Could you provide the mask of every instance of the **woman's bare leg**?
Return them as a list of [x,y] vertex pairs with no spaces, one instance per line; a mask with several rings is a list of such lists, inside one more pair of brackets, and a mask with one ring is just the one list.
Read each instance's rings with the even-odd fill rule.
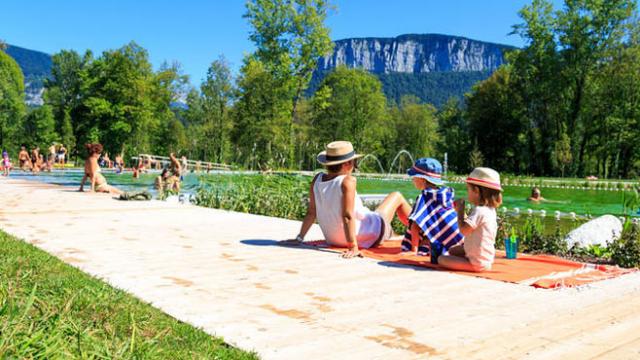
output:
[[388,195],[376,209],[376,213],[377,212],[389,223],[391,223],[395,215],[397,215],[399,219],[404,225],[408,225],[408,217],[411,212],[411,206],[399,192],[393,192]]

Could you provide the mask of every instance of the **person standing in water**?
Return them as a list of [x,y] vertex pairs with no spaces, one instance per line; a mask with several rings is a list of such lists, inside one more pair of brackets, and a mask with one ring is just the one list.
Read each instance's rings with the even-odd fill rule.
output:
[[58,163],[64,170],[66,159],[67,149],[65,148],[63,144],[60,144],[60,146],[58,150]]
[[31,170],[33,166],[31,162],[31,160],[29,154],[24,145],[22,145],[20,151],[18,155],[19,165],[20,169],[24,171],[29,170]]
[[5,150],[3,150],[2,155],[2,159],[3,175],[7,177],[9,176],[11,168],[11,164],[9,156],[7,151]]

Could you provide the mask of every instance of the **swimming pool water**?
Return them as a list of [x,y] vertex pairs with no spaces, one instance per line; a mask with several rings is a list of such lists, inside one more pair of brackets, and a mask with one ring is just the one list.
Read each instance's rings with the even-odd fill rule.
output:
[[[525,214],[527,209],[538,210],[544,209],[551,216],[556,210],[565,213],[574,212],[579,215],[589,214],[595,216],[606,214],[622,215],[623,191],[542,188],[542,193],[545,198],[562,202],[558,203],[531,203],[526,200],[530,193],[531,188],[515,186],[504,186],[503,205],[509,209],[517,207]],[[407,199],[413,199],[418,193],[411,181],[378,179],[358,178],[358,193],[363,194],[384,194],[399,190]],[[125,191],[140,190],[146,190],[156,193],[153,188],[154,180],[159,174],[155,172],[141,174],[140,178],[134,179],[130,171],[120,174],[108,170],[103,170],[103,174],[109,183]],[[35,175],[19,171],[11,172],[11,178],[20,178],[67,186],[78,187],[83,174],[81,169],[70,169],[68,170],[56,170]],[[194,192],[200,184],[200,177],[237,176],[261,176],[246,174],[213,172],[209,174],[186,173],[182,185],[183,192]],[[449,185],[455,190],[456,198],[466,198],[466,185],[454,183]],[[303,181],[310,181],[312,177],[302,176]],[[85,187],[91,186],[88,182]]]

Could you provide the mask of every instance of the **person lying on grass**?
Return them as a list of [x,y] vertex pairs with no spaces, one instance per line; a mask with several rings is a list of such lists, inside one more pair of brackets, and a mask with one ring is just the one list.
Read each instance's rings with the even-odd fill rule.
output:
[[[449,249],[462,241],[463,237],[459,231],[456,214],[453,204],[454,190],[444,185],[442,178],[442,166],[438,160],[431,158],[419,158],[407,172],[412,179],[414,185],[420,192],[416,200],[409,218],[409,225],[402,244],[402,251],[416,253],[430,251],[434,264],[441,253],[447,254]],[[424,247],[419,245],[424,243]]]
[[469,216],[465,216],[465,205],[464,200],[456,201],[456,210],[458,214],[458,222],[460,231],[465,237],[463,245],[456,245],[449,250],[449,255],[443,255],[437,258],[437,264],[448,269],[475,272],[487,271],[491,269],[495,256],[495,240],[497,233],[497,219],[496,208],[502,204],[502,191],[499,174],[493,169],[480,167],[474,169],[466,180],[467,185],[468,199],[475,207]]
[[317,161],[327,168],[327,173],[319,173],[313,179],[310,186],[308,210],[296,239],[288,242],[302,243],[305,236],[312,225],[317,220],[328,245],[348,249],[341,255],[345,258],[360,256],[359,249],[376,247],[390,238],[392,233],[391,222],[396,215],[403,224],[407,225],[409,215],[411,207],[401,194],[397,192],[389,194],[374,212],[364,206],[356,191],[356,178],[351,175],[357,165],[355,161],[363,155],[356,154],[351,143],[346,141],[336,141],[326,145],[326,150],[318,154]]
[[122,191],[112,186],[108,185],[105,177],[100,172],[100,168],[98,164],[98,160],[103,150],[102,144],[86,144],[85,146],[88,152],[89,157],[85,160],[84,175],[81,181],[79,190],[80,192],[84,191],[84,185],[87,179],[90,179],[91,189],[92,192],[98,192],[116,194],[122,194]]

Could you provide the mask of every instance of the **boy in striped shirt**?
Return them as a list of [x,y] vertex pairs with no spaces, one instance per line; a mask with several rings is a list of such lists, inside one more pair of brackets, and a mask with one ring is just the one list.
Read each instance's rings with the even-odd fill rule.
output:
[[[462,241],[463,237],[458,228],[457,217],[453,203],[454,193],[453,188],[442,186],[445,182],[441,179],[442,167],[438,160],[431,158],[422,158],[417,160],[407,173],[411,176],[415,187],[421,191],[416,200],[409,218],[409,224],[402,245],[402,250],[422,253],[427,251],[431,252],[431,263],[437,263],[437,256],[448,253],[448,249]],[[419,246],[422,244],[427,247]]]

